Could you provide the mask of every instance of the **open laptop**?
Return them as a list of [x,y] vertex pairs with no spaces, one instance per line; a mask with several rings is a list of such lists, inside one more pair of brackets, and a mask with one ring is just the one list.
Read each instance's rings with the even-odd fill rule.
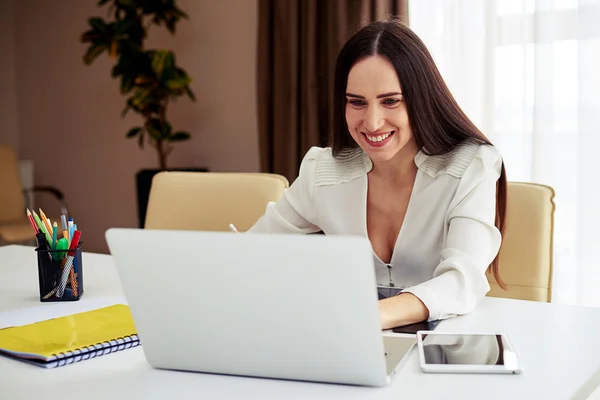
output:
[[366,237],[185,231],[110,228],[105,235],[137,328],[143,350],[150,365],[157,368],[234,375],[372,386],[385,386],[416,343],[415,337],[388,337],[382,335],[371,246]]

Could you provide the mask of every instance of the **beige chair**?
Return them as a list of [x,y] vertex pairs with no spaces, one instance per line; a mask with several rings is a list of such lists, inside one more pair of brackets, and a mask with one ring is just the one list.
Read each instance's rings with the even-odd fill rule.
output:
[[[12,148],[6,145],[0,145],[0,244],[33,243],[35,236],[31,226],[27,220],[26,213],[25,195],[30,191],[35,192],[47,192],[52,194],[59,200],[62,214],[68,215],[68,211],[64,196],[61,191],[53,187],[47,186],[38,186],[26,191],[23,190],[20,180],[20,175],[16,156]],[[53,221],[61,222],[60,221],[53,218]]]
[[179,172],[162,172],[154,176],[149,197],[145,225],[145,229],[165,229],[227,231],[232,222],[240,232],[248,230],[264,212],[268,202],[278,200],[289,185],[288,179],[277,174],[255,173]]
[[554,214],[555,208],[554,200],[555,192],[551,187],[538,184],[509,182],[508,187],[508,199],[506,228],[500,255],[500,274],[507,287],[506,291],[500,287],[489,273],[488,278],[491,288],[488,296],[547,302],[551,302],[552,288],[552,275]]

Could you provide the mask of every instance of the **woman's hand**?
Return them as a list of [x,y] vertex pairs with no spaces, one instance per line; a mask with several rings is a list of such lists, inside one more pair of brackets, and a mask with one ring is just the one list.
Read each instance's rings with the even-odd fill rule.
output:
[[379,301],[379,306],[380,318],[383,330],[391,329],[395,327],[406,325],[423,321],[429,318],[429,311],[422,301],[417,297],[411,293],[402,293],[396,296],[390,297]]

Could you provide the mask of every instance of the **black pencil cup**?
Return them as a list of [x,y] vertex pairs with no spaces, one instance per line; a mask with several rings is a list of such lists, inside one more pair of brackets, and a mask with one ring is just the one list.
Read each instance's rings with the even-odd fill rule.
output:
[[82,262],[81,249],[83,242],[79,241],[77,248],[70,251],[50,249],[43,234],[37,239],[38,245],[35,250],[37,254],[40,301],[45,302],[78,301],[82,296],[84,292],[83,281],[83,266]]

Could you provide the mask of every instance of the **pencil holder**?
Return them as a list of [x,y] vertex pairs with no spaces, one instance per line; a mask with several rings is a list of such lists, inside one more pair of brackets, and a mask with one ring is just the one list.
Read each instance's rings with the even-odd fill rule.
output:
[[37,237],[38,246],[35,250],[37,254],[40,301],[43,302],[78,301],[84,293],[83,281],[83,266],[82,262],[81,249],[83,242],[80,241],[75,249],[70,250],[60,249],[50,249],[43,234]]

